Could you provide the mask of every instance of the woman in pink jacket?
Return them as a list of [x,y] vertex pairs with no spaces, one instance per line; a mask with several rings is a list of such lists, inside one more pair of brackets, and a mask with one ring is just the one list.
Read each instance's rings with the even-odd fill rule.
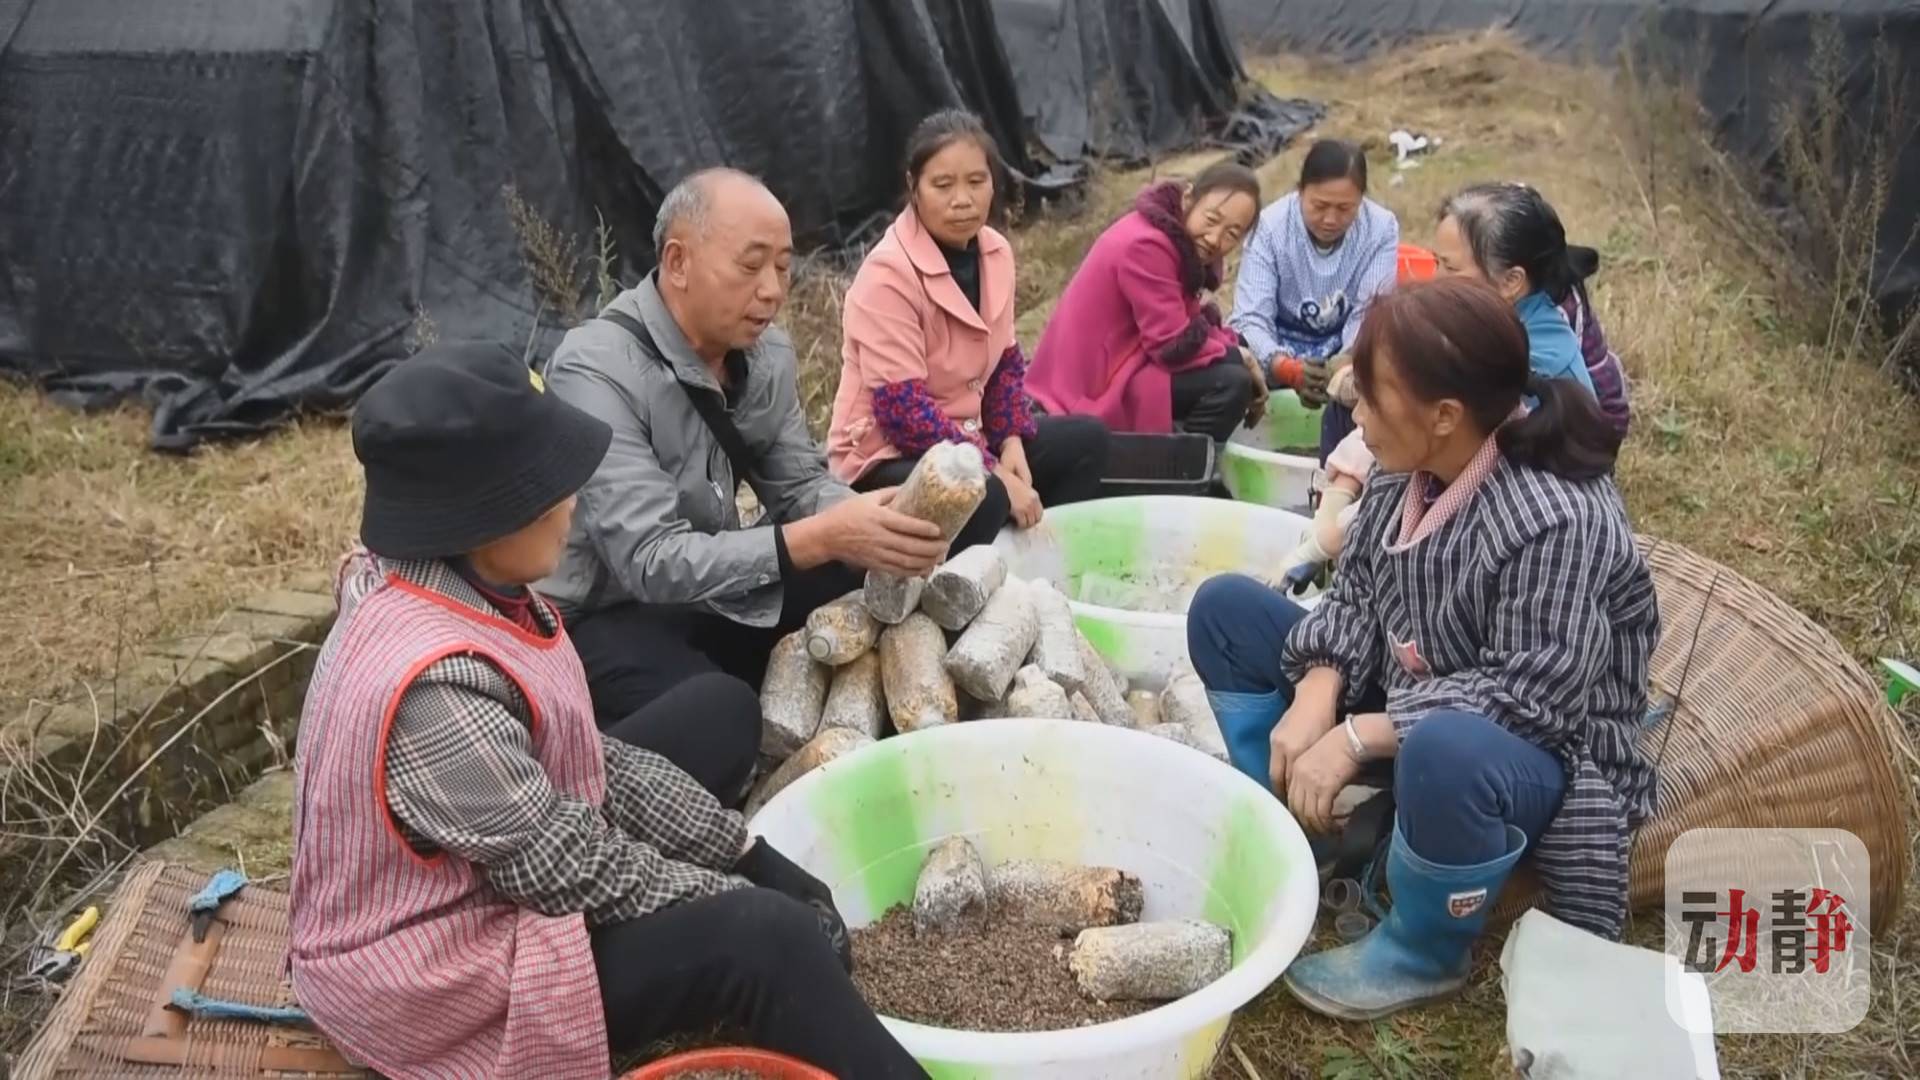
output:
[[907,161],[908,204],[866,258],[844,300],[843,367],[828,438],[829,464],[838,476],[860,491],[894,486],[904,481],[921,455],[940,442],[965,442],[979,447],[992,470],[986,501],[952,542],[952,552],[990,541],[1009,520],[1024,528],[1039,522],[1044,508],[1096,496],[1107,454],[1107,429],[1095,418],[1063,416],[1035,419],[1028,404],[1025,360],[1014,336],[1014,263],[1011,245],[987,222],[996,215],[996,178],[1003,174],[996,145],[976,116],[950,109],[924,119],[909,139]]
[[1244,422],[1252,422],[1264,411],[1267,384],[1207,293],[1220,285],[1223,262],[1253,230],[1260,207],[1258,178],[1243,166],[1228,162],[1209,167],[1190,185],[1165,180],[1142,191],[1133,210],[1103,232],[1067,287],[1037,347],[1030,385],[1034,400],[1049,414],[1085,414],[1099,417],[1114,430],[1146,433],[1203,432],[1223,442]]

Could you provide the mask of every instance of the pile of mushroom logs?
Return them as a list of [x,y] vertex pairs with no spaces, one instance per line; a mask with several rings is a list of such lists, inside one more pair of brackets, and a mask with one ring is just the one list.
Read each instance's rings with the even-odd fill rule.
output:
[[[1012,577],[997,549],[979,545],[958,553],[924,579],[869,573],[863,588],[816,610],[805,627],[781,640],[772,654],[760,694],[765,723],[761,750],[770,771],[748,801],[749,814],[805,772],[889,734],[974,719],[1008,717],[1074,720],[1140,728],[1225,759],[1225,752],[1200,682],[1189,668],[1174,673],[1163,692],[1128,689],[1076,627],[1067,598],[1050,583]],[[984,498],[986,471],[977,448],[945,443],[925,454],[894,498],[893,507],[941,526],[950,540]]]

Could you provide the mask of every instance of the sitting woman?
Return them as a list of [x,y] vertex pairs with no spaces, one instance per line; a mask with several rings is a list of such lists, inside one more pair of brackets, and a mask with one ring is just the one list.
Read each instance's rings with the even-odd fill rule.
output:
[[[1516,306],[1527,332],[1530,368],[1536,376],[1574,380],[1593,393],[1616,439],[1625,439],[1629,416],[1624,374],[1591,312],[1582,281],[1596,271],[1599,257],[1592,249],[1568,245],[1558,215],[1535,190],[1520,184],[1484,184],[1466,188],[1442,204],[1434,253],[1444,275],[1486,280]],[[1373,464],[1361,432],[1350,432],[1324,459],[1325,476],[1314,526],[1278,572],[1276,583],[1299,584],[1339,554],[1360,491]],[[1330,401],[1351,408],[1356,394],[1351,369],[1336,370],[1327,386]]]
[[757,1044],[811,1061],[839,1076],[925,1077],[886,1031],[852,984],[847,934],[827,887],[765,844],[712,794],[743,787],[758,747],[759,705],[751,688],[723,674],[694,676],[604,733],[598,730],[581,664],[553,606],[526,587],[553,570],[564,547],[575,497],[609,448],[610,427],[550,395],[515,353],[497,345],[438,344],[405,361],[367,391],[352,415],[353,444],[366,474],[361,550],[349,556],[339,578],[340,612],[311,677],[297,755],[289,955],[298,1001],[347,1056],[389,1077],[494,1076],[605,1079],[612,1051],[633,1050],[669,1033],[738,1026]]
[[1236,766],[1272,788],[1308,830],[1329,833],[1334,799],[1367,762],[1392,758],[1397,817],[1385,864],[1392,910],[1363,941],[1294,961],[1286,984],[1309,1008],[1344,1019],[1374,1018],[1454,993],[1465,983],[1471,948],[1519,857],[1531,847],[1555,916],[1605,937],[1618,938],[1626,913],[1630,834],[1652,811],[1656,774],[1634,741],[1646,709],[1648,666],[1660,629],[1654,586],[1609,473],[1616,440],[1585,390],[1529,372],[1525,334],[1508,303],[1482,283],[1444,280],[1407,287],[1377,302],[1354,349],[1359,420],[1381,468],[1366,490],[1335,584],[1310,613],[1251,578],[1224,576],[1202,586],[1191,607],[1188,644]]
[[1395,286],[1400,231],[1396,216],[1369,198],[1365,154],[1354,143],[1324,138],[1309,148],[1296,190],[1261,212],[1258,239],[1250,243],[1238,273],[1231,324],[1247,342],[1269,387],[1295,389],[1305,405],[1325,406],[1319,455],[1323,463],[1352,426],[1350,409],[1327,401],[1325,390],[1331,372],[1341,367],[1374,298]]
[[1132,210],[1103,232],[1069,282],[1036,349],[1030,392],[1047,413],[1096,415],[1116,431],[1162,434],[1178,429],[1224,442],[1242,425],[1254,423],[1265,408],[1266,388],[1232,330],[1222,327],[1219,309],[1206,296],[1220,284],[1223,262],[1254,228],[1261,190],[1253,172],[1228,161],[1208,168],[1189,185],[1166,180],[1141,192]]
[[840,478],[861,491],[903,483],[924,451],[946,441],[977,445],[992,469],[987,498],[950,545],[953,552],[991,541],[1010,520],[1023,529],[1039,522],[1045,506],[1069,503],[1096,496],[1106,463],[1108,432],[1096,417],[1032,417],[1026,389],[1026,363],[1014,335],[1015,272],[1011,244],[987,222],[997,216],[997,177],[1003,175],[996,145],[977,117],[963,111],[943,111],[924,119],[909,140],[907,166],[908,204],[866,258],[845,297],[843,317],[843,367],[833,409],[828,448],[830,466]]
[[1629,407],[1625,378],[1618,358],[1610,350],[1585,293],[1584,281],[1598,270],[1599,254],[1591,248],[1569,245],[1559,215],[1537,190],[1520,183],[1482,183],[1465,188],[1442,203],[1433,248],[1442,275],[1474,277],[1491,283],[1516,308],[1527,331],[1533,370],[1549,378],[1573,378],[1592,392],[1609,424],[1622,439],[1628,429]]

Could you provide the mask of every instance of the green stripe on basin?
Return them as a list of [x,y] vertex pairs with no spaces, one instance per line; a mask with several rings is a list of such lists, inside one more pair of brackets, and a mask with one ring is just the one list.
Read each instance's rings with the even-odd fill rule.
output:
[[1282,847],[1263,824],[1255,798],[1269,798],[1261,794],[1238,800],[1227,815],[1208,879],[1208,894],[1203,917],[1212,923],[1232,929],[1234,962],[1239,964],[1257,943],[1256,938],[1266,922],[1268,909],[1287,877],[1302,870],[1287,864]]
[[921,830],[915,812],[908,756],[893,746],[871,750],[842,759],[830,782],[817,786],[812,808],[823,836],[833,838],[842,864],[866,895],[869,908],[876,916],[895,904],[911,901],[923,859]]
[[1077,614],[1075,620],[1076,625],[1096,651],[1110,664],[1126,665],[1129,661],[1128,655],[1130,643],[1126,628],[1115,622],[1085,614]]
[[1235,498],[1240,501],[1266,505],[1274,505],[1274,498],[1268,470],[1263,462],[1228,449],[1222,462],[1223,478]]
[[1071,513],[1062,513],[1049,519],[1054,525],[1067,578],[1068,597],[1080,596],[1082,579],[1089,573],[1111,577],[1127,577],[1149,564],[1145,506],[1136,499],[1086,501],[1071,507]]
[[1293,391],[1279,391],[1271,395],[1267,419],[1263,425],[1269,449],[1278,452],[1295,452],[1296,448],[1311,447],[1316,454],[1324,416],[1322,411],[1310,409],[1301,404]]
[[921,1060],[920,1064],[927,1072],[932,1080],[988,1080],[992,1075],[992,1070],[987,1067],[953,1063]]

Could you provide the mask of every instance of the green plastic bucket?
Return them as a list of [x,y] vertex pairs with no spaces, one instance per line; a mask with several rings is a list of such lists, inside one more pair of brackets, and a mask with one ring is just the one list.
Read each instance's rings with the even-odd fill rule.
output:
[[1295,392],[1288,390],[1275,392],[1270,399],[1268,414],[1258,426],[1238,430],[1224,448],[1221,459],[1221,474],[1226,487],[1236,500],[1304,513],[1309,509],[1314,474],[1317,470],[1321,413],[1301,405]]

